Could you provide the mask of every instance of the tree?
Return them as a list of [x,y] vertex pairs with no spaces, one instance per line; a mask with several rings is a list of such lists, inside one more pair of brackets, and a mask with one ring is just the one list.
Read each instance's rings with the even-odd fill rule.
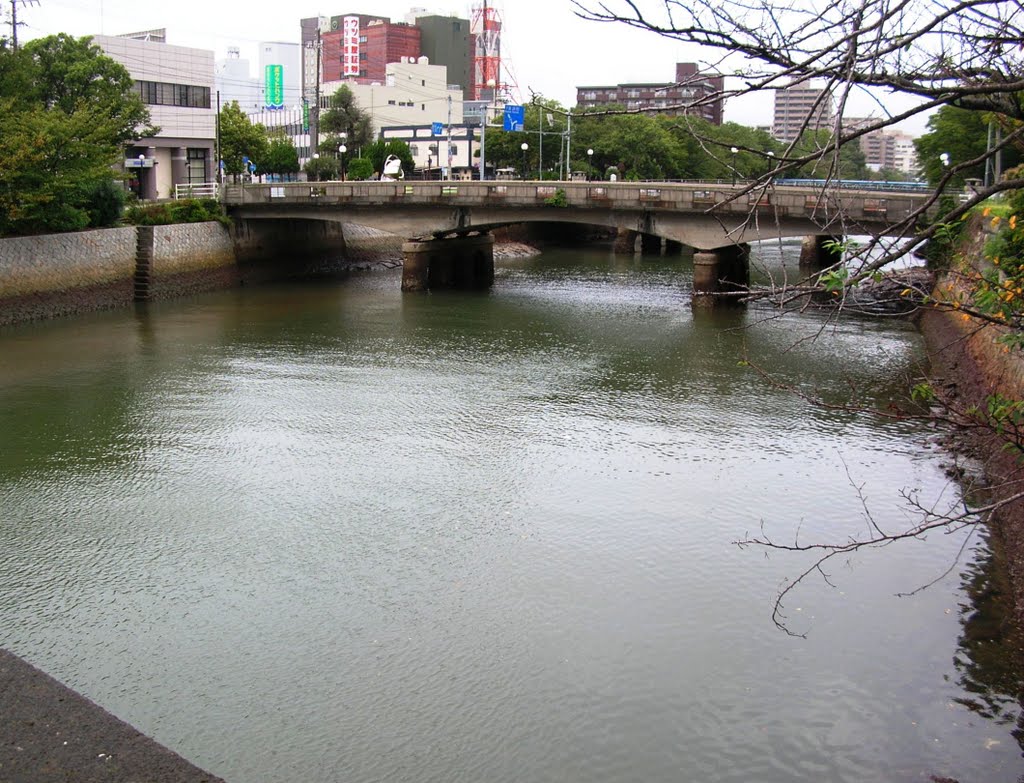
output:
[[220,151],[225,173],[231,175],[240,175],[247,171],[244,157],[256,164],[258,172],[266,171],[264,162],[268,154],[269,146],[266,128],[259,123],[253,124],[242,111],[237,101],[232,101],[220,110]]
[[[954,161],[934,185],[941,191],[954,190],[965,173],[1002,151],[1020,147],[1024,140],[1024,64],[1020,47],[1024,25],[1018,4],[1001,0],[907,0],[896,5],[887,0],[839,0],[824,6],[769,0],[748,3],[741,0],[696,0],[685,5],[669,0],[649,10],[635,0],[572,0],[577,16],[599,22],[623,24],[703,47],[718,58],[708,66],[735,74],[735,86],[701,98],[698,104],[780,88],[792,82],[823,84],[823,90],[836,98],[837,110],[829,139],[808,149],[794,142],[774,157],[773,169],[748,186],[750,190],[767,185],[775,177],[793,175],[811,163],[828,192],[855,161],[840,152],[865,134],[948,105],[992,117],[1003,130],[1001,140],[978,157]],[[963,203],[956,203],[929,226],[898,246],[880,235],[847,258],[848,274],[844,285],[855,285],[935,236],[939,226],[957,220],[985,198],[1024,185],[1021,176],[1013,176],[991,184]],[[912,107],[851,128],[843,124],[843,112],[852,93],[863,90],[898,94],[915,100]],[[893,231],[896,235],[923,220],[940,201],[938,194]],[[808,119],[803,129],[816,130]]]
[[113,167],[123,156],[123,145],[132,139],[158,132],[149,126],[149,115],[126,69],[108,57],[87,38],[78,39],[62,34],[32,41],[16,52],[0,41],[0,181],[0,233],[31,233],[76,230],[95,224],[92,220],[110,221],[110,189],[102,186],[114,180]]
[[289,137],[279,134],[275,134],[270,137],[265,157],[263,157],[261,170],[265,173],[286,176],[298,173],[300,169],[297,150]]
[[[370,117],[358,105],[349,87],[342,85],[329,99],[329,108],[320,117],[320,132],[338,135],[346,133],[346,145],[354,152],[373,142],[373,129]],[[337,151],[337,143],[333,150]]]
[[338,179],[340,170],[339,162],[336,158],[330,157],[314,157],[307,161],[304,167],[304,171],[310,181],[329,181]]
[[378,173],[383,171],[384,162],[389,155],[395,155],[401,159],[403,170],[407,176],[415,170],[415,163],[407,143],[401,140],[395,139],[385,140],[379,139],[363,149],[363,157],[371,161],[374,171]]
[[[966,178],[984,179],[985,173],[985,163],[990,126],[993,120],[992,114],[964,109],[952,105],[942,107],[928,119],[928,131],[914,142],[922,172],[929,183],[934,184],[940,183],[947,172],[948,167],[942,163],[942,156],[946,154],[948,162],[957,168],[949,180],[949,186],[962,187]],[[1005,168],[1013,168],[1022,162],[1020,150],[1011,148],[1004,151],[1002,163]],[[956,165],[973,160],[980,161],[975,165]]]

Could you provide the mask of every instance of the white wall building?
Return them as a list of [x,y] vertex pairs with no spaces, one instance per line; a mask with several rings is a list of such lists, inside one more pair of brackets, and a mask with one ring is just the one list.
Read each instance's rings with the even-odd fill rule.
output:
[[219,96],[222,107],[236,101],[244,113],[262,110],[262,82],[251,74],[250,60],[241,58],[238,47],[229,47],[226,58],[217,60],[215,66],[215,88]]
[[289,107],[302,105],[301,84],[302,80],[301,63],[302,46],[298,43],[278,42],[261,42],[259,46],[259,71],[256,75],[261,84],[265,81],[267,65],[281,65],[283,69],[283,92],[284,106]]
[[212,51],[165,44],[162,30],[117,37],[96,35],[92,40],[109,56],[128,70],[150,112],[152,124],[160,129],[155,137],[136,140],[126,151],[125,169],[134,175],[129,184],[143,198],[151,199],[172,197],[175,184],[208,182],[213,180],[215,171],[214,156],[216,129],[216,110],[214,104],[214,55]]
[[359,107],[370,115],[375,135],[384,127],[399,126],[430,125],[435,122],[455,125],[463,123],[463,104],[462,89],[457,86],[448,87],[446,66],[429,64],[424,57],[386,65],[386,82],[365,84],[352,80],[325,83],[321,85],[321,111],[328,109],[330,97],[343,85],[349,87]]

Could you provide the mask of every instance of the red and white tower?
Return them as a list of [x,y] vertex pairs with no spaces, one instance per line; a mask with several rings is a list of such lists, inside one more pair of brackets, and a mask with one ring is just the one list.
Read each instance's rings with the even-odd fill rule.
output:
[[501,20],[497,8],[487,0],[473,5],[471,12],[471,44],[473,56],[472,73],[471,100],[493,100],[495,95],[502,92],[500,46]]

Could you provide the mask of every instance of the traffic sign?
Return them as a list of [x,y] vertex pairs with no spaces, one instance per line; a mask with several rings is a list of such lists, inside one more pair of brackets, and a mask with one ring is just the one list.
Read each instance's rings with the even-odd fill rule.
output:
[[443,131],[443,123],[439,122],[433,122],[431,126],[431,134],[434,136],[438,136],[442,135]]
[[525,117],[524,106],[520,105],[510,105],[504,106],[504,116],[503,129],[506,131],[523,131],[525,127]]

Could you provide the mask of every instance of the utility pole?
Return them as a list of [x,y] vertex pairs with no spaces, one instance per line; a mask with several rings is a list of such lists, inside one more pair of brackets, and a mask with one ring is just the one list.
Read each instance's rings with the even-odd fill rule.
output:
[[10,0],[11,8],[11,31],[12,47],[15,52],[18,48],[18,39],[17,30],[20,23],[17,20],[17,9],[19,1],[24,5],[38,5],[39,0]]
[[319,141],[320,88],[321,80],[321,67],[322,43],[320,27],[318,22],[316,37],[316,65],[314,103],[310,116],[310,130],[311,148],[310,153],[311,157],[318,153]]
[[451,182],[452,176],[452,158],[451,147],[452,131],[451,126],[452,98],[449,93],[447,101],[448,105],[447,139],[447,172],[446,179]]

